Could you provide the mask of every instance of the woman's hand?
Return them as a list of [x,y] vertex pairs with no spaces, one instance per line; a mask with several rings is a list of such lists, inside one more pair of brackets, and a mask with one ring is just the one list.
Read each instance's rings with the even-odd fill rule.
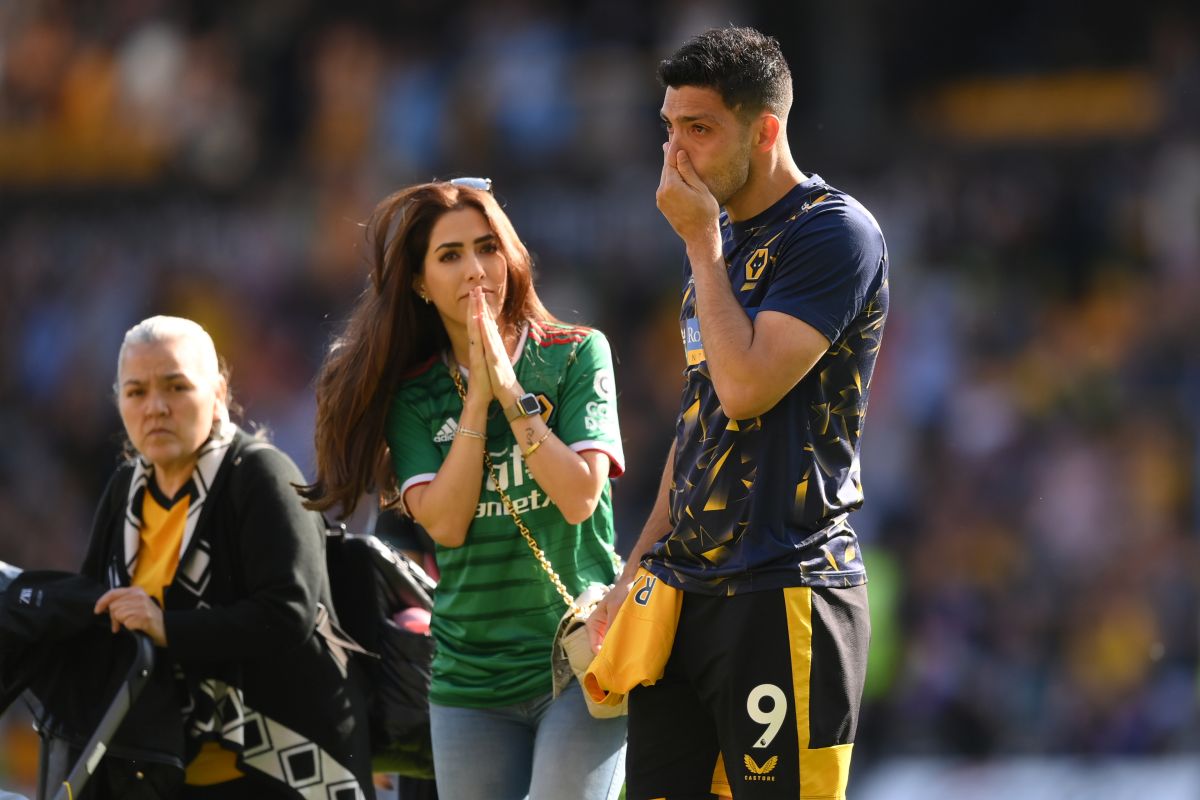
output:
[[476,326],[475,332],[482,341],[492,395],[500,404],[503,409],[509,407],[522,392],[511,363],[511,359],[496,321],[481,289],[476,288],[472,294],[472,304]]
[[467,327],[468,333],[470,381],[467,390],[467,403],[486,409],[493,397],[493,389],[487,359],[486,345],[478,321],[481,306],[485,308],[482,290],[477,288],[471,292],[469,302],[471,313],[471,319]]
[[109,613],[113,633],[117,633],[121,627],[134,631],[146,632],[156,646],[163,647],[167,646],[162,610],[154,600],[140,587],[124,587],[110,590],[100,597],[94,608],[94,614]]

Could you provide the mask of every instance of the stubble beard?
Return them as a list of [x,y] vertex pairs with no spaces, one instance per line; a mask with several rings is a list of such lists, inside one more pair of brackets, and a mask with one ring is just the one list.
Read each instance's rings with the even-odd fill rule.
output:
[[720,206],[724,207],[739,192],[749,183],[751,167],[750,153],[752,148],[747,140],[739,149],[719,170],[715,172],[707,183],[709,189]]

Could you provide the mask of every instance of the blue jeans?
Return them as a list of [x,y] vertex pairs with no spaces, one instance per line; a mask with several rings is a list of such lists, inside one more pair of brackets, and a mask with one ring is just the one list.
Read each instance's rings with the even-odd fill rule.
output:
[[449,800],[616,800],[623,785],[626,736],[626,718],[593,719],[588,712],[578,683],[573,680],[556,701],[548,694],[518,704],[488,709],[463,708],[431,704],[431,730],[438,795]]

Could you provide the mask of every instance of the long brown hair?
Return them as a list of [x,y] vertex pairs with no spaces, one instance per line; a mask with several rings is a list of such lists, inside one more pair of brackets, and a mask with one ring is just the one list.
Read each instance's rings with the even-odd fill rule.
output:
[[474,208],[482,213],[496,237],[507,264],[507,289],[498,322],[503,332],[514,330],[525,321],[555,322],[536,294],[532,279],[532,260],[509,220],[491,193],[442,181],[413,186],[394,193],[378,204],[366,225],[371,283],[359,298],[341,334],[331,344],[316,380],[317,409],[315,430],[316,482],[300,489],[308,507],[325,512],[337,506],[343,518],[353,512],[363,494],[377,488],[387,502],[395,499],[396,485],[384,436],[389,403],[403,375],[449,347],[449,339],[435,307],[418,300],[413,283],[422,271],[432,229],[439,218],[453,209]]

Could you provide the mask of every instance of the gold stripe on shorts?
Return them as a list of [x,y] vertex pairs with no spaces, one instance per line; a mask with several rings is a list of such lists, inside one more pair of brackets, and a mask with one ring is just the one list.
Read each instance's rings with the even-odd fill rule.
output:
[[811,739],[810,704],[812,653],[812,593],[810,587],[793,587],[784,590],[792,663],[793,698],[797,728],[800,799],[805,800],[844,800],[853,745],[849,744],[813,749],[809,747]]

